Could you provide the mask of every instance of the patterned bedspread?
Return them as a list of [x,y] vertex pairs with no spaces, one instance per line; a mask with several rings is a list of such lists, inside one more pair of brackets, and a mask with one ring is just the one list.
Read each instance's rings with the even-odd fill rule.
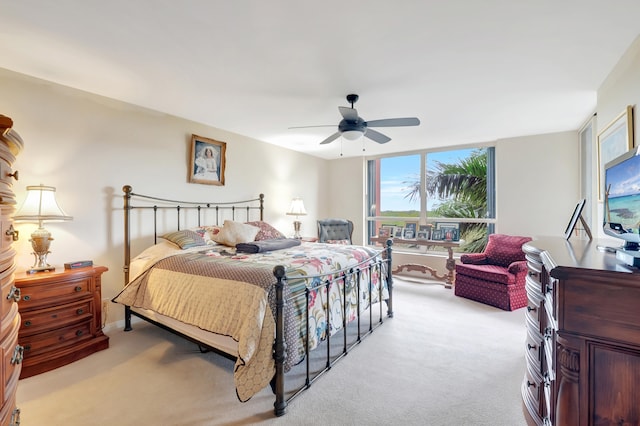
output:
[[[369,247],[304,243],[288,249],[253,254],[235,253],[235,249],[224,246],[213,246],[197,251],[160,250],[155,246],[134,259],[131,266],[132,280],[114,300],[122,304],[151,310],[212,332],[231,337],[238,342],[238,356],[234,372],[234,378],[238,398],[244,402],[270,383],[275,371],[272,349],[275,332],[275,280],[272,267],[283,264],[287,272],[287,285],[284,291],[289,300],[285,308],[285,340],[287,347],[286,370],[303,358],[305,353],[304,340],[309,333],[309,351],[326,339],[327,327],[332,335],[343,327],[343,313],[347,322],[356,317],[358,305],[362,312],[369,307],[369,293],[374,304],[379,301],[378,286],[383,283],[383,300],[388,297],[383,271],[375,269],[371,277],[363,272],[359,291],[355,276],[336,275],[332,272],[360,264],[379,252]],[[304,327],[305,289],[309,289],[309,328]],[[344,294],[345,288],[347,304],[343,306]],[[331,301],[329,312],[327,316],[327,301]]]

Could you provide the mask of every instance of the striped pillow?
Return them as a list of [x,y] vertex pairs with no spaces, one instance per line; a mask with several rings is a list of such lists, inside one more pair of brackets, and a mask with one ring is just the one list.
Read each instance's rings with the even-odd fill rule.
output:
[[166,234],[160,237],[171,242],[183,249],[200,246],[206,245],[206,243],[202,236],[201,236],[196,232],[189,230],[180,230],[182,231],[177,231]]

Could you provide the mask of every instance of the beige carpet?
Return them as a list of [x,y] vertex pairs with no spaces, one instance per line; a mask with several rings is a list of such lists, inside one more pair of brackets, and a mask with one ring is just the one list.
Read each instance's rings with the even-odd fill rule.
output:
[[266,388],[247,403],[240,403],[235,396],[232,374],[233,362],[215,354],[201,354],[194,345],[150,325],[137,323],[133,332],[109,331],[110,348],[64,367],[20,381],[18,389],[18,402],[23,426],[58,425],[248,425],[455,425],[526,426],[521,407],[520,387],[525,370],[524,353],[525,330],[523,310],[507,312],[458,297],[438,284],[396,279],[394,307],[395,317],[388,320],[307,391],[291,403],[285,416],[278,418],[273,417],[273,394]]

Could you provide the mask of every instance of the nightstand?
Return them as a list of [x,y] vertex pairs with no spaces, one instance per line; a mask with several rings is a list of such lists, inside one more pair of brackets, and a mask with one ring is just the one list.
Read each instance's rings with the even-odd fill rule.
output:
[[24,356],[20,378],[25,378],[63,366],[101,350],[108,348],[108,337],[102,333],[101,276],[108,268],[100,266],[92,266],[83,268],[28,274],[24,272],[15,274],[15,286],[20,289],[20,299],[18,304],[21,320],[18,337],[19,344],[24,347]]

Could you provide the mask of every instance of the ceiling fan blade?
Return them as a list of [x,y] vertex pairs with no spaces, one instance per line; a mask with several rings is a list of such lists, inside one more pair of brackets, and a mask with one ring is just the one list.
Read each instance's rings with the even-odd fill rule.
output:
[[341,135],[341,132],[337,132],[328,137],[319,144],[323,145],[321,144],[327,144],[332,142],[336,139]]
[[367,128],[365,133],[364,135],[368,138],[378,143],[383,144],[390,141],[392,139],[387,136],[381,133],[371,129]]
[[339,110],[344,119],[348,121],[357,121],[358,119],[358,114],[356,109],[354,108],[338,106]]
[[300,126],[288,127],[288,129],[297,129],[310,128],[329,127],[336,127],[335,123],[331,125],[324,125],[306,126]]
[[404,118],[399,118],[383,119],[368,121],[366,123],[368,127],[389,127],[412,126],[416,126],[420,124],[420,120],[415,117],[408,117]]

